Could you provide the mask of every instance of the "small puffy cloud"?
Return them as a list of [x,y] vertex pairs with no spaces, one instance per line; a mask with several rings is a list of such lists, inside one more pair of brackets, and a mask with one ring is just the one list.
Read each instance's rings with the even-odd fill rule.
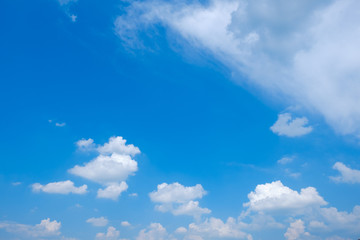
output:
[[203,214],[207,214],[212,211],[206,208],[201,208],[198,201],[193,201],[193,200],[202,198],[206,193],[206,192],[200,184],[194,185],[196,186],[186,187],[176,182],[171,184],[163,183],[158,185],[157,190],[152,192],[149,195],[152,202],[161,203],[155,207],[158,211],[165,212],[170,212],[175,215],[188,215],[198,217]]
[[87,179],[96,182],[103,184],[121,181],[127,180],[128,176],[134,173],[138,170],[138,166],[136,161],[132,159],[129,155],[122,155],[114,153],[109,156],[104,155],[100,155],[91,161],[86,163],[82,166],[77,165],[69,170],[70,173]]
[[333,181],[337,182],[348,183],[360,183],[360,170],[351,169],[344,164],[340,162],[336,162],[332,168],[340,172],[340,176],[334,177],[330,177]]
[[200,184],[190,187],[186,187],[176,182],[171,184],[163,183],[158,185],[157,187],[157,191],[152,191],[149,195],[152,201],[155,202],[166,203],[177,202],[181,203],[190,201],[190,200],[202,198],[206,193],[206,192]]
[[168,234],[165,228],[159,223],[151,223],[150,226],[145,229],[142,229],[139,233],[136,239],[137,240],[167,240],[168,238]]
[[35,192],[39,192],[41,191],[46,193],[55,194],[67,194],[71,193],[76,194],[83,194],[87,193],[87,185],[83,185],[79,187],[75,187],[73,182],[69,180],[65,181],[62,181],[49,183],[45,185],[39,184],[41,183],[36,183],[32,185],[32,190]]
[[70,17],[72,21],[72,22],[76,22],[77,18],[77,15],[71,14]]
[[206,219],[203,223],[191,223],[189,226],[189,235],[196,236],[200,236],[201,238],[208,239],[212,238],[219,239],[229,238],[244,239],[252,239],[251,235],[245,233],[240,230],[240,224],[238,224],[234,218],[229,218],[225,223],[220,219],[215,218]]
[[122,192],[127,190],[128,189],[128,185],[124,181],[120,183],[114,183],[109,185],[104,189],[99,189],[97,193],[97,197],[100,198],[106,198],[114,200],[118,199]]
[[16,223],[10,222],[0,222],[0,229],[3,229],[8,232],[13,234],[18,235],[35,238],[39,238],[55,236],[61,235],[60,234],[61,223],[56,221],[57,220],[52,221],[48,218],[41,221],[40,224],[35,225],[35,226]]
[[108,219],[104,217],[101,217],[97,218],[94,217],[87,219],[86,222],[92,224],[94,226],[99,227],[106,226],[108,223]]
[[56,125],[54,126],[58,127],[62,127],[66,126],[66,123],[65,122],[59,123],[58,122],[54,124]]
[[299,238],[303,235],[307,236],[311,235],[307,232],[305,232],[305,228],[304,223],[301,219],[299,219],[289,225],[291,226],[289,227],[284,235],[287,240],[294,240],[301,239]]
[[122,221],[121,224],[121,226],[125,227],[129,227],[132,225],[127,221]]
[[76,142],[76,147],[77,145],[78,150],[83,151],[91,151],[95,150],[96,146],[93,139],[89,138],[90,139],[84,139],[84,138]]
[[96,239],[99,240],[118,240],[118,238],[120,235],[120,231],[116,230],[117,229],[112,226],[108,227],[108,228],[106,233],[97,233],[96,235]]
[[295,157],[290,157],[284,156],[286,157],[283,157],[277,161],[278,164],[285,165],[289,163],[293,162],[294,158]]
[[248,194],[249,202],[244,204],[244,206],[249,207],[250,210],[257,211],[263,211],[286,210],[295,210],[302,209],[306,207],[310,207],[317,206],[326,205],[327,203],[318,193],[316,189],[312,187],[309,187],[301,189],[300,193],[289,188],[285,186],[280,181],[276,181],[271,183],[261,184],[256,187],[255,191]]
[[183,234],[187,233],[187,229],[184,227],[180,227],[176,229],[175,232],[175,233],[179,234]]
[[284,113],[278,115],[278,119],[274,124],[274,125],[270,127],[271,131],[280,136],[295,137],[302,136],[310,133],[313,129],[311,126],[306,126],[308,123],[308,119],[305,117],[299,118],[295,118],[293,119],[290,113]]
[[132,144],[126,144],[127,141],[120,136],[116,136],[118,137],[112,137],[110,138],[108,143],[106,143],[102,146],[100,146],[98,147],[98,151],[102,154],[111,154],[115,153],[125,155],[129,155],[133,156],[140,153],[140,149]]

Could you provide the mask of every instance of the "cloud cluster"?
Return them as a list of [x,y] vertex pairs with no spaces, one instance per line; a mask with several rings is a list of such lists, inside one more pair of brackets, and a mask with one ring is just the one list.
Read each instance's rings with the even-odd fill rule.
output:
[[99,155],[89,162],[85,163],[81,166],[77,165],[70,169],[69,168],[69,173],[76,175],[91,181],[99,183],[106,187],[103,189],[99,189],[97,195],[98,198],[106,198],[116,200],[121,194],[123,192],[127,190],[128,186],[125,181],[129,176],[134,174],[138,169],[138,164],[132,157],[140,153],[139,148],[131,144],[126,144],[126,140],[119,136],[117,137],[111,137],[108,142],[102,145],[96,145],[92,139],[81,139],[76,144],[79,150],[84,152],[85,151],[97,152]]
[[202,4],[197,1],[173,1],[149,0],[132,2],[123,15],[118,17],[115,22],[116,32],[120,39],[129,46],[142,46],[139,32],[159,25],[169,30],[167,34],[175,36],[171,39],[181,39],[180,44],[185,42],[195,48],[210,54],[229,68],[235,76],[239,73],[246,76],[247,83],[258,88],[281,101],[290,104],[298,104],[310,110],[321,114],[330,125],[339,133],[359,135],[360,131],[360,111],[359,107],[360,77],[360,55],[356,52],[360,47],[358,25],[360,16],[356,10],[360,8],[360,3],[355,0],[314,1],[258,0],[213,0],[206,4]]
[[32,186],[32,190],[35,192],[43,192],[53,194],[67,194],[71,193],[76,194],[83,194],[87,193],[87,185],[83,185],[79,187],[75,187],[73,182],[69,180],[65,181],[62,181],[49,183],[45,185],[41,185],[40,183],[34,183]]
[[200,199],[207,193],[200,184],[194,186],[186,187],[176,182],[171,184],[164,183],[157,185],[157,190],[152,192],[149,194],[151,201],[160,204],[155,207],[159,211],[166,212],[170,212],[175,215],[188,215],[198,217],[203,214],[207,214],[211,212],[208,208],[201,208],[198,201],[193,201],[196,199]]

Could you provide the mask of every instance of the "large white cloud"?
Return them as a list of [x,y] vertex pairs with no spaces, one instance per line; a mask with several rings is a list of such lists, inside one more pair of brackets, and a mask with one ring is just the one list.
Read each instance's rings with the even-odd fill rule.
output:
[[128,185],[124,181],[120,183],[113,183],[109,185],[104,189],[99,189],[97,193],[97,197],[100,198],[106,198],[114,200],[118,199],[122,192],[126,191],[128,189]]
[[32,185],[32,190],[35,192],[39,192],[41,191],[46,193],[55,194],[67,194],[71,193],[76,194],[83,194],[87,193],[87,185],[83,185],[79,187],[75,187],[73,182],[69,180],[66,181],[54,182],[46,184],[47,185],[41,185],[40,183],[36,183]]
[[337,170],[340,172],[340,176],[332,177],[330,178],[333,180],[337,182],[352,183],[360,183],[360,170],[351,169],[344,164],[340,162],[336,162],[333,167],[333,169]]
[[248,194],[249,202],[245,203],[244,206],[249,207],[250,210],[257,211],[265,211],[288,210],[294,210],[303,209],[307,207],[312,207],[317,206],[326,205],[327,203],[318,193],[315,188],[309,187],[301,189],[300,193],[285,186],[279,181],[275,181],[275,182],[257,185],[256,190]]
[[311,126],[306,126],[308,122],[307,118],[304,117],[300,118],[296,118],[292,119],[292,117],[290,113],[289,113],[278,114],[278,118],[274,125],[270,127],[271,131],[281,136],[294,137],[302,136],[310,133],[313,129]]
[[358,25],[360,21],[360,15],[357,10],[360,6],[360,2],[356,0],[312,1],[260,0],[213,0],[203,5],[196,1],[171,1],[149,0],[132,2],[126,13],[115,21],[116,31],[119,37],[129,45],[136,46],[142,45],[137,38],[137,32],[155,24],[160,24],[194,47],[210,53],[217,59],[229,67],[235,73],[240,72],[247,77],[249,85],[254,85],[280,100],[289,104],[299,104],[311,110],[322,114],[327,122],[338,132],[342,134],[360,134],[360,127],[358,123],[360,119],[359,97],[360,89],[360,55],[358,51],[360,47]]
[[61,223],[57,221],[56,220],[52,221],[48,218],[41,221],[40,224],[36,224],[35,226],[16,223],[10,222],[0,222],[0,229],[4,229],[8,232],[17,235],[34,238],[39,238],[55,236],[61,235],[60,234]]
[[166,212],[170,212],[175,215],[188,215],[198,217],[203,214],[207,214],[212,211],[206,208],[201,208],[198,201],[192,201],[196,199],[200,199],[207,193],[200,184],[193,186],[187,187],[180,184],[176,182],[171,184],[164,183],[157,185],[157,190],[152,192],[149,194],[151,201],[157,203],[161,203],[155,207],[159,211]]

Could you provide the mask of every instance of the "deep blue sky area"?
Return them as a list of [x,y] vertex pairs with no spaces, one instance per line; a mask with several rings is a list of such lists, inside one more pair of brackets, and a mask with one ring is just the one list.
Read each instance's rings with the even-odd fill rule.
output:
[[[272,62],[277,62],[276,51],[286,51],[296,65],[300,55],[290,55],[302,49],[288,50],[296,45],[282,45],[282,40],[292,41],[292,33],[288,35],[287,30],[276,36],[278,22],[268,19],[282,17],[277,11],[291,7],[281,1],[257,0],[252,7],[235,0],[201,2],[129,1],[1,0],[0,5],[0,190],[0,239],[105,239],[110,240],[131,239],[142,240],[249,239],[312,239],[345,240],[359,237],[360,214],[358,209],[360,193],[359,135],[355,127],[345,133],[342,123],[358,119],[350,98],[345,103],[337,116],[337,104],[331,112],[324,109],[333,105],[324,98],[316,103],[316,90],[306,91],[308,84],[289,77],[293,84],[274,82],[284,76],[292,76],[292,69],[281,70]],[[300,4],[299,18],[282,19],[294,24],[304,18],[307,25],[298,29],[300,36],[314,33],[305,29],[322,29],[328,12],[359,4],[349,0],[345,7],[336,1],[314,8]],[[307,73],[300,77],[314,84],[310,89],[329,89],[338,86],[339,96],[348,96],[357,91],[359,73],[338,71],[336,77],[353,76],[353,85],[330,85],[338,79],[328,78],[318,83]],[[121,183],[127,184],[128,188],[114,195],[101,197],[99,190]],[[137,168],[119,177],[127,167],[112,159],[116,155],[137,163]],[[126,144],[119,143],[108,153],[100,148],[117,136],[127,140]],[[85,165],[102,157],[110,159],[108,163],[92,170]],[[110,180],[98,180],[89,172],[103,169],[100,179],[111,175],[110,171],[120,171]],[[217,31],[223,19],[230,19],[232,28]],[[252,15],[264,22],[263,27],[257,24],[251,32]],[[128,143],[138,147],[141,153],[127,153]],[[84,167],[85,175],[71,171],[76,165]],[[313,20],[309,15],[318,10],[324,18]],[[78,140],[94,140],[82,150]],[[158,184],[167,183],[165,196],[159,189]],[[239,50],[251,41],[262,44]],[[75,188],[61,185],[66,179],[74,183]],[[230,51],[229,30],[236,47]],[[356,66],[356,59],[349,57],[348,66]],[[81,185],[86,185],[87,190],[75,193]],[[281,123],[281,118],[290,115],[290,120]],[[236,22],[245,12],[244,22]],[[41,189],[36,191],[34,183],[40,183]],[[320,60],[331,57],[321,57],[322,51],[317,51]],[[333,20],[343,24],[341,16]],[[226,222],[229,217],[234,218],[235,223]],[[127,23],[119,27],[119,19]],[[198,206],[184,210],[193,203]],[[197,19],[191,24],[185,19]],[[206,36],[208,28],[214,33]],[[305,46],[313,44],[308,39]],[[241,40],[246,31],[250,33]],[[314,34],[312,39],[321,38]]]

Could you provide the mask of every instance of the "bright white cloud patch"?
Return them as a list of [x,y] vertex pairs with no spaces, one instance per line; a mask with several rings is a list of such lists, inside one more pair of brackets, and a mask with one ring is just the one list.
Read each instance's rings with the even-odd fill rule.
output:
[[118,240],[118,238],[120,235],[120,231],[116,230],[117,229],[112,226],[108,227],[108,228],[106,233],[97,233],[96,235],[96,239],[99,240]]
[[77,165],[70,169],[69,170],[70,173],[104,185],[106,188],[98,190],[97,198],[107,198],[115,200],[118,198],[123,191],[127,190],[128,186],[125,181],[129,176],[134,174],[138,169],[138,164],[133,158],[133,156],[140,153],[139,148],[131,144],[126,145],[126,140],[121,137],[111,137],[108,142],[103,145],[96,145],[92,138],[79,140],[76,144],[79,150],[84,151],[97,151],[99,155],[91,161],[81,165]]
[[166,212],[170,212],[176,215],[188,215],[197,217],[203,214],[207,214],[211,212],[208,208],[201,208],[198,201],[192,201],[196,199],[200,199],[207,193],[200,184],[190,187],[186,187],[178,183],[166,184],[168,183],[162,183],[157,186],[157,191],[154,191],[149,194],[151,200],[156,203],[161,203],[155,207],[159,211]]
[[304,231],[306,230],[305,229],[304,222],[300,219],[290,224],[290,227],[289,227],[284,235],[287,240],[293,240],[300,239],[300,238],[302,235],[309,236],[309,233]]
[[329,177],[333,180],[337,182],[350,183],[360,183],[360,170],[351,169],[342,163],[340,162],[336,162],[332,168],[340,172],[340,176],[334,177]]
[[118,199],[122,192],[126,191],[128,189],[128,185],[124,181],[119,184],[118,183],[114,183],[109,185],[104,189],[99,189],[97,193],[97,197],[100,198],[106,198],[114,200]]
[[256,187],[255,191],[248,194],[249,202],[244,204],[244,206],[249,207],[250,210],[257,211],[264,211],[287,210],[296,210],[303,209],[307,207],[319,206],[328,204],[324,200],[318,193],[315,188],[309,187],[301,189],[300,193],[289,188],[285,186],[279,181],[276,181],[271,183],[261,184]]
[[60,234],[61,223],[56,221],[57,220],[52,221],[48,218],[43,220],[38,224],[34,226],[9,222],[0,222],[0,229],[4,229],[8,232],[17,235],[34,238],[39,238],[55,236],[61,235]]
[[94,218],[95,217],[91,218],[90,218],[86,220],[86,222],[92,224],[94,226],[99,227],[106,226],[108,223],[108,219],[104,217]]
[[308,122],[307,118],[304,117],[300,118],[294,118],[293,120],[291,114],[287,113],[283,113],[285,114],[280,114],[278,115],[278,119],[274,124],[274,125],[270,127],[271,131],[281,136],[294,137],[302,136],[307,134],[311,132],[313,130],[311,126],[306,126]]
[[83,194],[87,193],[87,185],[83,185],[79,187],[75,187],[73,182],[69,180],[66,181],[54,182],[46,184],[47,185],[41,185],[40,183],[36,183],[32,185],[32,190],[35,192],[43,192],[53,194],[67,194],[71,193],[76,194]]
[[[203,5],[196,1],[191,2],[151,0],[150,1],[132,2],[125,15],[119,16],[115,22],[117,35],[129,46],[142,46],[141,40],[137,38],[139,31],[156,25],[160,25],[170,30],[169,34],[176,34],[173,39],[180,38],[192,46],[211,54],[226,65],[235,73],[240,72],[248,77],[248,83],[262,89],[283,102],[302,105],[310,110],[322,114],[327,122],[339,133],[359,135],[360,131],[359,121],[360,117],[359,98],[360,86],[360,55],[356,53],[360,46],[358,24],[360,20],[360,15],[357,10],[360,6],[360,2],[355,0],[315,1],[308,0],[298,1],[277,0],[273,1],[259,0],[235,0],[231,1],[215,0]],[[308,132],[311,128],[304,128],[301,133]],[[299,119],[297,125],[305,121]]]

